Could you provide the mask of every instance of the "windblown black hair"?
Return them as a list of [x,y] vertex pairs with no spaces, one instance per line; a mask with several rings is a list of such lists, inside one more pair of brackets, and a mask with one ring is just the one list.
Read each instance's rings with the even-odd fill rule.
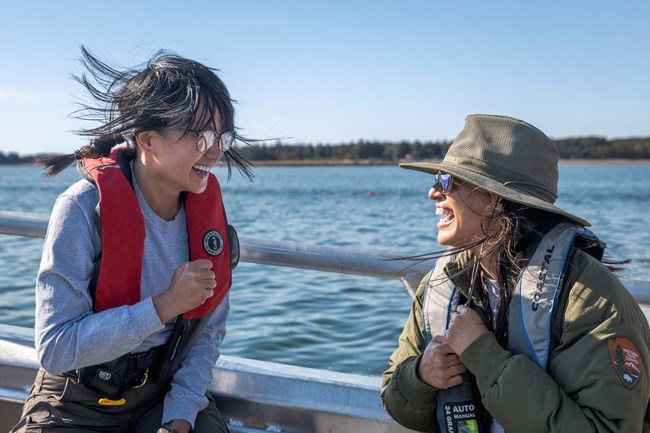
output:
[[[115,145],[126,143],[129,152],[135,152],[135,135],[141,131],[158,130],[172,126],[183,127],[186,135],[192,130],[215,129],[213,114],[218,111],[221,116],[223,131],[235,131],[237,140],[246,144],[257,141],[239,135],[235,129],[233,100],[224,84],[216,74],[218,70],[167,51],[160,50],[147,62],[134,68],[116,69],[101,61],[82,46],[81,63],[88,72],[72,76],[90,95],[92,103],[80,103],[81,108],[73,113],[79,119],[97,122],[101,126],[75,131],[79,135],[89,137],[91,143],[68,155],[51,155],[38,158],[37,162],[45,168],[47,176],[55,175],[78,160],[86,157],[95,158],[107,156]],[[251,163],[234,145],[224,153],[230,178],[233,165],[245,176],[252,180]]]

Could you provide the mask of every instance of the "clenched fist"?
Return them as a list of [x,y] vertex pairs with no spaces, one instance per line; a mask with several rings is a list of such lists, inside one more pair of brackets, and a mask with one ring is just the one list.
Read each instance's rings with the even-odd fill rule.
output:
[[460,356],[467,346],[483,334],[490,332],[476,312],[464,305],[459,305],[456,310],[452,315],[447,333],[447,342],[454,352]]
[[461,374],[466,371],[466,367],[461,363],[457,354],[452,350],[444,336],[436,335],[427,346],[417,368],[417,373],[421,380],[437,389],[445,389],[460,384],[462,380]]
[[183,263],[174,271],[170,285],[164,292],[154,297],[153,302],[161,322],[163,323],[204,303],[206,299],[214,295],[214,289],[216,286],[216,277],[212,269],[212,261],[205,259],[192,261]]

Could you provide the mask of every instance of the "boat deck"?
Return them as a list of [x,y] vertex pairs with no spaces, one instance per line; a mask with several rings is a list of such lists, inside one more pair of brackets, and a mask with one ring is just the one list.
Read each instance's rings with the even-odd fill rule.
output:
[[[213,370],[213,379],[209,391],[214,395],[232,433],[273,432],[349,432],[398,433],[411,431],[398,425],[384,412],[379,400],[380,378],[340,373],[226,356],[222,356]],[[34,380],[38,366],[33,343],[33,330],[7,325],[0,325],[0,431],[8,431],[19,419],[23,403]]]

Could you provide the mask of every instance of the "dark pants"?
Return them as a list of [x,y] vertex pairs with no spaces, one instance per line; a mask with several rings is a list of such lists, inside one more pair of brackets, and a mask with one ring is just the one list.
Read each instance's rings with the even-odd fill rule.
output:
[[[162,423],[163,401],[169,386],[152,382],[135,389],[127,389],[124,394],[125,404],[118,406],[105,406],[98,403],[100,397],[93,391],[78,383],[76,379],[60,375],[51,375],[40,368],[33,387],[25,403],[22,419],[10,433],[49,432],[81,433],[85,432],[138,433],[155,433]],[[197,433],[229,432],[212,397],[208,395],[209,405],[198,414],[193,431]]]

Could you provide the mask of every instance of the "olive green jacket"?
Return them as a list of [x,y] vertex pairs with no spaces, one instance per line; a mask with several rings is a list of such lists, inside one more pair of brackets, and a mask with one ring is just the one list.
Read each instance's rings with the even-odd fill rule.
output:
[[[485,409],[501,424],[507,433],[525,433],[650,432],[650,423],[643,421],[650,395],[650,332],[646,318],[636,302],[625,288],[606,267],[583,251],[575,250],[572,255],[552,322],[551,348],[547,372],[524,355],[511,353],[501,347],[492,333],[483,334],[466,348],[460,359],[473,376]],[[419,431],[440,432],[436,419],[436,389],[421,381],[417,375],[417,366],[424,349],[422,318],[422,300],[428,279],[428,274],[421,282],[397,348],[389,359],[390,367],[384,374],[381,396],[385,409],[400,424]],[[610,353],[609,341],[622,337],[631,341],[640,356],[641,376],[630,389],[615,369],[615,361]],[[468,268],[469,255],[463,252],[456,261],[447,265],[446,272],[465,296],[469,287]],[[480,300],[475,297],[473,307],[485,321],[486,315]]]

